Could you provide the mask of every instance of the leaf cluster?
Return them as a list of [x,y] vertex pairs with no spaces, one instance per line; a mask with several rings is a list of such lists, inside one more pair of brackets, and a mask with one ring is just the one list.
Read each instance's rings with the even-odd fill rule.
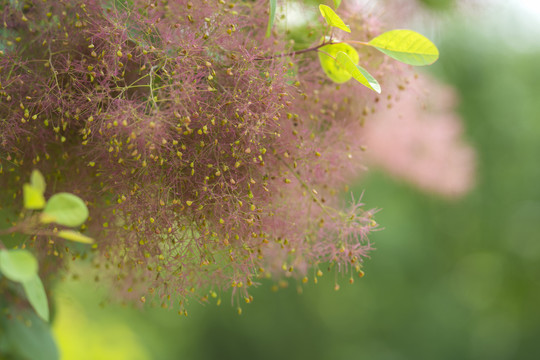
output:
[[[303,53],[309,51],[316,51],[319,55],[320,64],[323,70],[331,80],[338,84],[346,82],[353,78],[363,85],[377,93],[381,93],[381,87],[375,78],[365,69],[359,65],[359,56],[357,50],[349,44],[357,44],[371,47],[400,62],[415,66],[424,66],[433,64],[439,58],[439,52],[436,46],[424,36],[412,30],[391,30],[379,35],[367,42],[352,40],[336,40],[333,33],[323,36],[320,44],[313,48],[297,51],[291,54]],[[321,14],[330,28],[335,28],[350,33],[350,28],[331,7],[321,4],[319,8]],[[270,0],[270,17],[268,23],[267,37],[269,36],[274,20],[276,9],[276,0]],[[334,5],[337,10],[341,2],[335,0]]]
[[[30,182],[23,185],[23,206],[28,211],[43,210],[39,215],[32,214],[18,224],[0,233],[4,235],[17,232],[31,234],[41,233],[59,237],[67,240],[89,244],[93,243],[93,239],[77,231],[67,229],[58,231],[56,228],[51,232],[40,229],[40,225],[52,223],[69,227],[77,227],[83,224],[88,218],[88,210],[85,203],[78,196],[68,193],[55,193],[47,202],[44,196],[46,185],[44,177],[37,169],[31,173]],[[38,273],[38,261],[32,252],[23,248],[7,249],[0,240],[0,274],[13,282],[21,284],[29,302],[39,316],[45,321],[49,321],[49,309],[47,297],[43,284]]]

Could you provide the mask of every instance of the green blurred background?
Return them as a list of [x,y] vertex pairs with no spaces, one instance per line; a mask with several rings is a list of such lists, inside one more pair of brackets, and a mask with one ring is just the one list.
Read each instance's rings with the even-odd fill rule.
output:
[[65,360],[104,359],[375,359],[540,359],[540,48],[530,30],[523,27],[524,17],[500,10],[500,14],[492,10],[490,19],[469,17],[450,17],[447,12],[436,41],[441,51],[441,58],[432,70],[437,77],[456,88],[461,99],[459,110],[465,122],[465,136],[477,151],[478,170],[476,186],[465,198],[449,201],[422,192],[380,173],[372,172],[353,188],[357,196],[365,190],[364,200],[368,207],[382,208],[376,218],[385,229],[371,235],[377,249],[365,265],[366,276],[349,286],[347,278],[340,279],[341,289],[334,292],[335,277],[327,272],[318,285],[308,284],[299,295],[294,283],[274,293],[270,282],[255,290],[253,304],[243,306],[241,317],[225,297],[221,306],[190,304],[188,317],[179,316],[174,311],[98,305],[103,295],[96,291],[91,283],[69,282],[58,288],[55,333]]

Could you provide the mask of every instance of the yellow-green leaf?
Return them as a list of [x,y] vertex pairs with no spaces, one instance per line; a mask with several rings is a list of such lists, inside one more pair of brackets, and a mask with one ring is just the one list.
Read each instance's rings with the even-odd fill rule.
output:
[[429,65],[435,62],[439,56],[439,52],[436,46],[428,39],[422,35],[411,30],[392,30],[382,34],[371,40],[368,44],[374,47],[378,50],[399,61],[410,65],[421,66]]
[[57,236],[71,241],[83,243],[87,244],[91,244],[94,243],[94,239],[91,238],[76,231],[68,230],[62,230],[57,233]]
[[370,89],[378,93],[381,93],[381,88],[377,80],[372,77],[365,69],[358,65],[354,63],[346,53],[342,52],[338,52],[336,59],[340,66],[344,69],[354,78],[359,82]]
[[341,2],[341,0],[333,0],[335,8],[337,9],[339,6]]
[[40,191],[43,194],[45,192],[46,186],[45,180],[43,176],[39,170],[33,170],[31,174],[30,180],[30,184],[36,189]]
[[42,209],[45,206],[46,202],[42,192],[31,184],[25,183],[23,186],[23,205],[25,209],[34,210]]
[[12,281],[19,282],[23,282],[29,280],[38,274],[38,264],[37,260],[33,254],[26,250],[2,250],[0,253],[0,272],[7,278]]
[[347,54],[351,60],[356,64],[359,62],[359,55],[355,48],[345,43],[339,43],[333,44],[326,45],[320,48],[318,54],[322,69],[335,83],[343,83],[351,79],[352,75],[345,69],[336,62],[335,58],[339,52],[343,52]]
[[49,320],[49,312],[48,301],[46,293],[43,285],[38,275],[36,274],[29,280],[22,283],[25,292],[28,300],[39,316],[44,320],[48,322]]
[[70,227],[76,227],[82,225],[87,219],[89,214],[88,209],[84,201],[75,195],[68,193],[59,193],[54,195],[48,200],[42,213],[41,220],[42,223],[48,223],[53,222]]
[[321,4],[319,7],[321,13],[324,18],[329,25],[340,29],[347,32],[351,32],[350,28],[346,25],[342,19],[335,13],[333,9],[326,5]]
[[277,0],[269,0],[269,17],[267,26],[266,37],[270,37],[271,31],[272,28],[274,23],[276,10],[277,2]]

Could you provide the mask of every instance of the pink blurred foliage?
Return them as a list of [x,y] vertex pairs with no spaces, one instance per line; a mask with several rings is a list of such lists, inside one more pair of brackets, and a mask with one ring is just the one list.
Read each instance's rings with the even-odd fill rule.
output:
[[474,149],[463,137],[462,119],[456,112],[457,96],[452,88],[442,84],[428,75],[417,75],[407,86],[406,91],[401,91],[394,97],[390,96],[378,102],[373,113],[366,122],[364,137],[367,146],[366,161],[372,168],[379,168],[424,190],[450,198],[463,196],[474,186],[476,158]]

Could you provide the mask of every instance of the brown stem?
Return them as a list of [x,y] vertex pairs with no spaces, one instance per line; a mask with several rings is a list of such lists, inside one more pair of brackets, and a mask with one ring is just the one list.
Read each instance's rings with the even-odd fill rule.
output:
[[256,57],[255,60],[269,60],[290,56],[294,56],[300,54],[318,50],[320,48],[327,45],[332,44],[337,44],[337,42],[333,42],[329,41],[330,42],[324,42],[316,46],[300,50],[274,55],[263,57]]
[[17,231],[17,226],[13,226],[13,227],[6,229],[0,230],[0,235],[5,235],[10,234]]
[[330,40],[324,42],[316,46],[300,50],[274,55],[263,57],[256,57],[255,60],[270,60],[289,56],[293,56],[304,53],[315,51],[324,46],[332,44],[346,43],[350,43],[357,44],[367,46],[371,46],[369,43],[360,41],[352,40],[348,40],[333,42],[331,38]]

